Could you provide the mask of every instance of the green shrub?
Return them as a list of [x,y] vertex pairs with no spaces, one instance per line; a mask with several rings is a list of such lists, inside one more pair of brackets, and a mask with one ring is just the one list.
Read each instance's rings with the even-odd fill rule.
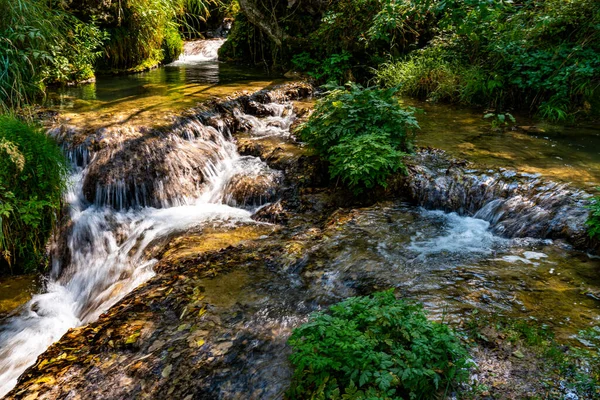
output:
[[318,61],[312,58],[308,52],[303,52],[294,56],[292,59],[292,63],[295,68],[305,72],[310,76],[314,78],[319,82],[332,82],[341,83],[350,70],[351,68],[351,54],[345,51],[340,54],[333,54],[324,60]]
[[592,197],[590,204],[586,207],[590,210],[586,224],[588,227],[588,233],[591,238],[600,238],[600,196]]
[[291,399],[405,399],[432,398],[436,394],[443,393],[452,384],[466,379],[468,366],[467,353],[453,332],[445,325],[428,320],[422,306],[396,299],[392,290],[365,297],[351,298],[330,307],[328,312],[312,314],[308,322],[295,330],[289,340],[293,350],[291,360],[295,368],[291,387],[286,395]]
[[8,266],[11,272],[33,271],[38,267],[45,251],[45,246],[55,223],[62,204],[62,195],[66,185],[67,163],[58,145],[39,128],[20,121],[10,116],[0,115],[0,251],[0,271],[3,264]]
[[317,102],[314,112],[306,123],[301,126],[298,131],[302,140],[310,145],[330,163],[330,174],[332,178],[338,177],[356,193],[360,193],[366,188],[371,188],[377,185],[385,186],[387,177],[391,174],[404,168],[402,157],[412,149],[412,132],[419,127],[413,109],[401,109],[395,94],[397,89],[364,88],[358,84],[348,83],[348,89],[336,86],[326,86],[330,90],[325,97]]

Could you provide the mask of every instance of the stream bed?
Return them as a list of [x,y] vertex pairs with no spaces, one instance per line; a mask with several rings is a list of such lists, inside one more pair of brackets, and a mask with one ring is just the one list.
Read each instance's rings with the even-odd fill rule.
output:
[[[399,296],[422,302],[432,317],[459,324],[475,311],[530,319],[551,327],[562,340],[571,340],[579,330],[600,325],[600,258],[587,253],[584,241],[570,242],[571,232],[581,232],[586,192],[600,177],[597,131],[593,128],[561,134],[488,133],[473,112],[432,107],[423,118],[424,135],[419,144],[447,148],[451,155],[471,159],[485,168],[440,169],[435,154],[413,169],[424,179],[389,189],[379,200],[349,200],[347,193],[323,180],[319,162],[289,133],[306,103],[293,103],[309,94],[300,84],[242,97],[238,92],[271,88],[282,81],[216,62],[214,54],[219,45],[213,41],[194,47],[173,65],[134,76],[99,79],[94,85],[60,90],[49,95],[48,104],[60,112],[50,132],[60,141],[74,166],[69,200],[71,218],[53,249],[53,268],[42,291],[0,322],[0,398],[80,398],[281,399],[291,377],[286,338],[309,314],[348,297],[393,288]],[[202,100],[206,106],[188,110]],[[0,299],[0,305],[10,307],[9,300]],[[562,184],[542,182],[539,176]]]

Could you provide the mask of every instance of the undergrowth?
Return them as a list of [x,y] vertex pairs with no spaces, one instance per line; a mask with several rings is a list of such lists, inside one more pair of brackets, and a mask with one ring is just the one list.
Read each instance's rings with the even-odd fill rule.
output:
[[365,297],[351,298],[330,307],[327,312],[313,314],[306,323],[294,330],[289,342],[293,349],[291,360],[295,368],[291,387],[286,394],[288,399],[423,399],[446,393],[452,385],[465,380],[468,375],[467,353],[454,333],[444,324],[429,321],[421,305],[396,299],[392,290]]
[[326,96],[317,102],[314,112],[306,123],[299,127],[298,132],[302,140],[310,145],[330,163],[329,171],[332,178],[339,178],[357,194],[379,185],[386,187],[386,179],[393,173],[404,169],[403,157],[412,150],[413,134],[419,127],[412,108],[405,109],[401,108],[395,95],[396,89],[363,88],[359,85],[350,83],[347,88],[334,85],[326,86],[329,91]]
[[429,12],[435,14],[439,32],[427,46],[410,54],[383,64],[376,73],[378,81],[385,86],[401,86],[403,94],[415,95],[433,101],[445,101],[484,106],[498,111],[516,107],[527,109],[545,119],[556,121],[564,121],[587,115],[598,114],[597,105],[600,94],[600,36],[600,8],[595,0],[547,0],[542,2],[526,1],[521,3],[503,2],[482,2],[466,0],[454,0],[445,2],[430,2]]
[[62,196],[66,187],[67,163],[58,145],[44,133],[42,129],[7,115],[0,115],[0,273],[3,267],[12,273],[21,272],[31,272],[39,267],[45,252],[45,246],[58,217],[62,204]]

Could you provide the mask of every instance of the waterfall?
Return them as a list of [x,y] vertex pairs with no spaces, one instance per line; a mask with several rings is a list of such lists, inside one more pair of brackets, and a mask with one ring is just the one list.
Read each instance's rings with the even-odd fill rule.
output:
[[[216,127],[205,125],[199,116],[184,119],[168,133],[155,136],[141,132],[120,136],[117,130],[113,141],[101,149],[90,150],[92,137],[72,145],[68,141],[76,136],[72,130],[56,129],[49,132],[61,141],[74,167],[67,200],[70,212],[70,225],[65,229],[66,235],[53,246],[64,257],[55,257],[45,293],[36,295],[19,312],[0,326],[0,398],[9,392],[27,367],[34,363],[38,355],[70,329],[93,321],[138,286],[154,276],[153,267],[158,261],[152,257],[152,248],[176,235],[207,224],[256,223],[250,218],[253,210],[275,196],[283,178],[281,171],[273,171],[257,158],[239,155],[228,128],[222,121],[215,123]],[[283,114],[277,105],[267,105],[274,115],[269,116],[269,124],[236,111],[236,115],[259,137],[272,125],[289,125],[294,117],[293,113]],[[106,143],[107,131],[99,134]]]
[[225,39],[212,39],[208,40],[199,40],[186,42],[184,45],[183,52],[177,60],[170,64],[170,66],[178,66],[192,64],[200,62],[213,62],[218,60],[218,51],[225,42]]

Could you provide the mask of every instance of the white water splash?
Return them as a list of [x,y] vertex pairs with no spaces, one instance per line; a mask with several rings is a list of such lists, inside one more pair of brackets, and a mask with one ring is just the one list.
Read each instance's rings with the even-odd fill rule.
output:
[[197,64],[195,63],[218,61],[218,51],[225,42],[225,39],[213,39],[209,40],[201,40],[185,42],[183,52],[177,60],[170,64],[170,66],[182,66]]
[[409,249],[419,254],[420,258],[442,254],[460,254],[462,255],[470,253],[474,254],[487,255],[492,253],[494,248],[508,243],[509,241],[494,235],[489,229],[490,223],[484,220],[470,217],[461,216],[456,213],[447,213],[438,210],[434,211],[424,210],[420,213],[424,218],[433,220],[444,225],[444,235],[437,235],[433,237],[427,237],[427,234],[420,232],[412,238]]
[[242,113],[238,110],[234,110],[234,116],[247,128],[251,135],[258,139],[269,137],[288,137],[291,135],[290,130],[291,126],[296,119],[293,109],[292,104],[286,104],[271,103],[263,105],[266,110],[273,114],[273,116],[261,119],[254,116]]
[[[228,206],[222,203],[227,197],[224,191],[231,177],[242,172],[240,161],[247,158],[240,156],[224,131],[210,130],[211,135],[198,135],[201,130],[196,120],[185,127],[187,134],[177,133],[190,141],[190,146],[197,146],[196,141],[208,141],[219,145],[217,161],[208,163],[203,171],[207,183],[202,193],[195,201],[169,208],[149,208],[118,210],[108,206],[90,205],[85,201],[82,188],[88,166],[79,169],[73,176],[72,188],[67,197],[71,210],[72,230],[67,240],[67,244],[71,257],[69,265],[63,268],[57,260],[53,260],[53,271],[45,293],[37,295],[0,328],[0,398],[8,393],[15,385],[19,376],[54,342],[71,328],[92,322],[134,289],[155,275],[152,268],[158,262],[152,258],[149,249],[159,241],[207,223],[229,224],[239,222],[252,222],[250,211]],[[123,193],[123,196],[132,196],[134,193]],[[90,159],[86,153],[84,159]]]

